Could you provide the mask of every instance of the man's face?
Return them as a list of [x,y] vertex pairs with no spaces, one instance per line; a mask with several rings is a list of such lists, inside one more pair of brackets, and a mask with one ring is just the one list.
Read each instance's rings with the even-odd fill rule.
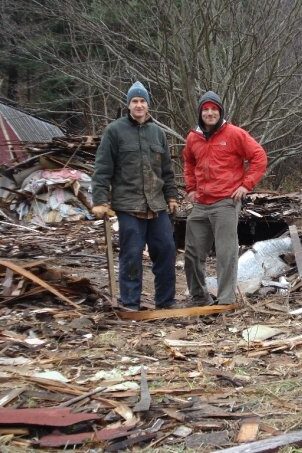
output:
[[220,118],[220,111],[218,106],[217,106],[213,103],[205,103],[202,107],[201,114],[201,118],[207,130],[211,130],[218,122]]
[[139,122],[143,122],[146,118],[148,111],[148,104],[144,98],[140,97],[133,97],[130,102],[128,106],[131,115],[135,120]]

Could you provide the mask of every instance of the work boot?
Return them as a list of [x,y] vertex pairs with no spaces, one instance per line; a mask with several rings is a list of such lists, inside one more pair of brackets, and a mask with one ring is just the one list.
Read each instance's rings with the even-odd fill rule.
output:
[[169,303],[164,305],[158,306],[157,304],[156,309],[170,309],[187,308],[188,306],[188,305],[184,303],[176,301],[173,301]]
[[189,306],[208,306],[215,305],[215,302],[210,294],[207,294],[207,295],[203,297],[201,296],[190,296],[189,301]]
[[135,312],[140,310],[140,306],[132,305],[130,306],[124,305],[120,303],[119,304],[119,309],[121,309],[123,311],[128,311]]
[[215,303],[218,305],[229,305],[236,304],[236,300],[234,301],[219,301],[219,300]]

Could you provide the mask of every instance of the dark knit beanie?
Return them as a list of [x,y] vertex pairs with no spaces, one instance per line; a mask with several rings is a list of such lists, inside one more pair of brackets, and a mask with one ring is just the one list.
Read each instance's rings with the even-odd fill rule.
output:
[[212,102],[219,106],[221,113],[222,118],[224,115],[224,110],[223,105],[221,99],[216,93],[212,91],[209,91],[200,97],[199,102],[199,113],[200,113],[202,105],[207,102]]
[[129,106],[129,104],[132,98],[135,97],[140,97],[145,99],[149,106],[150,102],[150,98],[149,94],[147,90],[141,82],[137,81],[129,88],[127,95],[127,106]]

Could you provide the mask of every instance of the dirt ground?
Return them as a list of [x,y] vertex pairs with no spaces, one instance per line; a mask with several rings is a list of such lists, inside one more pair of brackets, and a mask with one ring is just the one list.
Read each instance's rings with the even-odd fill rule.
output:
[[[301,293],[293,293],[287,296],[273,294],[263,298],[244,298],[234,312],[215,315],[140,322],[121,320],[108,304],[108,278],[104,258],[104,238],[101,226],[90,221],[34,232],[3,228],[0,245],[3,257],[21,265],[30,261],[45,260],[47,266],[74,277],[87,277],[98,296],[92,303],[80,302],[80,312],[46,293],[42,296],[34,296],[8,303],[2,296],[0,308],[1,341],[0,366],[0,400],[14,389],[21,389],[18,396],[1,407],[28,408],[55,407],[79,395],[84,395],[97,387],[106,389],[71,406],[76,412],[95,412],[101,417],[92,429],[131,426],[130,436],[114,441],[90,442],[74,446],[65,445],[64,451],[92,452],[111,451],[173,452],[192,451],[210,452],[253,440],[272,438],[281,434],[302,429],[302,338],[301,315],[290,315],[289,310],[302,307]],[[22,434],[0,431],[0,448],[2,452],[32,451],[32,440],[53,432],[32,427]],[[244,340],[243,332],[248,328],[259,324],[276,329],[275,336],[259,341]],[[135,412],[134,407],[140,398],[142,381],[141,367],[145,368],[148,391],[151,399],[149,410]],[[148,257],[144,261],[144,300],[152,302],[153,278]],[[183,255],[179,253],[177,273],[177,298],[184,299],[186,288],[184,272],[181,266]],[[66,382],[55,382],[51,379],[38,379],[35,372],[56,371],[66,377]],[[43,346],[30,347],[24,342],[29,337],[44,340]],[[4,359],[22,357],[30,360],[20,365],[7,364]],[[301,450],[292,446],[279,451],[295,453]],[[61,451],[53,448],[40,447],[34,451]],[[146,435],[145,439],[130,441],[135,436]],[[210,259],[210,273],[214,268],[214,259]],[[114,259],[117,266],[117,250]],[[113,388],[117,384],[122,384],[120,388]],[[113,242],[117,244],[116,233]]]

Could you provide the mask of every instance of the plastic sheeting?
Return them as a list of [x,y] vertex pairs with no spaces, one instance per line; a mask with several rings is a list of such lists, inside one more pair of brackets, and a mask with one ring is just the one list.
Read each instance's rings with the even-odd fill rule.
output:
[[[292,243],[290,237],[286,237],[256,242],[250,249],[240,256],[238,263],[238,285],[241,291],[245,293],[253,293],[260,288],[262,280],[265,280],[278,277],[289,269],[289,266],[279,257],[283,254],[292,252]],[[208,277],[206,280],[209,291],[215,295],[217,294],[217,277]]]

